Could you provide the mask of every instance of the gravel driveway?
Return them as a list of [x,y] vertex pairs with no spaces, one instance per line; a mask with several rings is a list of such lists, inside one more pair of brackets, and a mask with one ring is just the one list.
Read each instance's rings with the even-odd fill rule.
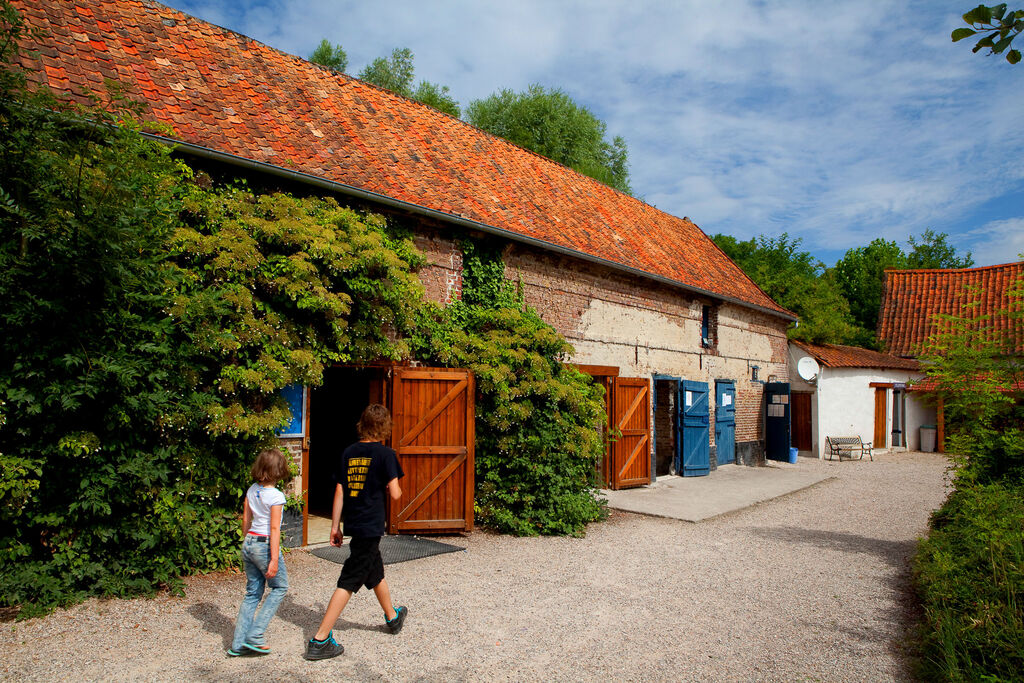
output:
[[303,643],[318,624],[340,567],[299,550],[286,556],[291,588],[267,634],[273,654],[260,658],[229,659],[225,655],[245,582],[241,574],[225,573],[189,579],[185,597],[89,602],[42,619],[2,624],[0,676],[4,680],[427,680],[890,681],[910,678],[903,638],[914,616],[907,567],[917,539],[925,533],[928,515],[945,499],[945,460],[940,454],[877,454],[874,461],[832,462],[800,459],[800,468],[819,468],[836,478],[794,494],[696,524],[619,512],[589,530],[586,538],[511,538],[480,532],[453,540],[469,550],[386,567],[395,602],[411,607],[405,629],[396,637],[384,632],[377,601],[365,590],[352,599],[335,632],[348,651],[335,661],[307,662],[301,658]]

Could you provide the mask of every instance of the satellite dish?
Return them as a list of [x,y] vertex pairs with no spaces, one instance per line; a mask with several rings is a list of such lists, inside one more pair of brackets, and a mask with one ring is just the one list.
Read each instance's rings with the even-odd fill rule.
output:
[[816,378],[819,371],[819,365],[812,357],[806,356],[797,361],[797,373],[802,379],[809,382]]

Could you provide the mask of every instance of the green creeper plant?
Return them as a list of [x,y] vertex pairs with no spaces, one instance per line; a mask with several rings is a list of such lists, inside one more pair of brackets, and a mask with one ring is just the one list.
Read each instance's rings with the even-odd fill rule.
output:
[[499,531],[518,535],[557,534],[582,535],[588,523],[604,518],[607,509],[598,497],[597,465],[604,449],[597,427],[604,419],[602,389],[565,362],[573,348],[534,311],[523,304],[521,290],[505,278],[505,267],[497,247],[466,240],[463,245],[463,299],[442,310],[435,307],[425,309],[417,342],[419,355],[430,362],[471,369],[477,381],[476,460],[476,515],[481,523]]

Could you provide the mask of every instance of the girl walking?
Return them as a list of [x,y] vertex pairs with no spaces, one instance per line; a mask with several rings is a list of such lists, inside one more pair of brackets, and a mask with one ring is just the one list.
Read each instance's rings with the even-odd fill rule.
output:
[[[231,647],[227,653],[230,657],[271,653],[265,642],[265,631],[287,590],[287,576],[284,560],[280,550],[280,532],[285,496],[276,486],[289,476],[288,460],[279,448],[272,448],[261,451],[250,469],[255,482],[246,493],[243,509],[243,541],[241,555],[247,580],[245,596],[240,607]],[[269,590],[261,608],[256,610],[268,586]]]

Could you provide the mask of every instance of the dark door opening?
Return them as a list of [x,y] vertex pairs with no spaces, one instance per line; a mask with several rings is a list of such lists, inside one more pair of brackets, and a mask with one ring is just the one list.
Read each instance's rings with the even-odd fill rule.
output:
[[370,402],[383,402],[382,388],[383,370],[379,368],[334,367],[325,369],[323,385],[312,389],[310,404],[307,498],[309,520],[307,536],[307,543],[327,542],[335,487],[335,471],[339,457],[345,448],[357,440],[356,425],[363,410]]
[[679,450],[679,436],[677,426],[677,407],[679,380],[675,378],[668,378],[656,377],[654,383],[655,396],[654,403],[654,431],[655,435],[654,462],[655,476],[662,476],[676,473]]

